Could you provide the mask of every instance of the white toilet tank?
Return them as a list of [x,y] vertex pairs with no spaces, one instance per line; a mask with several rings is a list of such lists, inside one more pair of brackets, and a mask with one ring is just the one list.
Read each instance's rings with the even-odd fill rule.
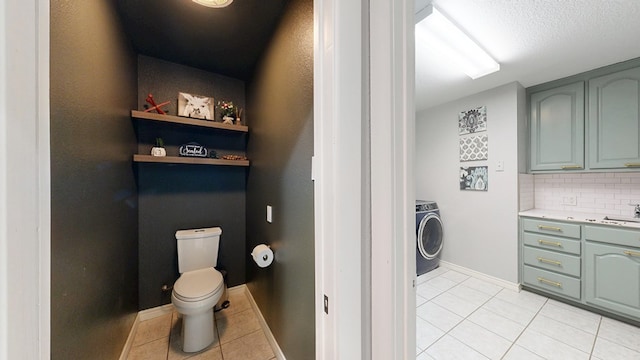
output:
[[184,230],[177,231],[175,235],[177,242],[178,261],[179,273],[201,269],[216,266],[218,254],[220,238],[222,231],[220,227]]

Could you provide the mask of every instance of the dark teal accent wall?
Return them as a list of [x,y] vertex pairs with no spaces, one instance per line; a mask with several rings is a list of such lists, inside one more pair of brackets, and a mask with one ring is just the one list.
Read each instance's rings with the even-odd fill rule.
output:
[[129,117],[129,110],[136,105],[136,57],[120,25],[109,0],[71,1],[51,0],[50,72],[51,136],[51,359],[117,359],[120,355],[138,310],[137,223],[137,193],[131,157],[136,148],[136,141]]
[[[314,232],[313,183],[311,179],[311,160],[313,149],[313,3],[309,0],[292,0],[288,4],[278,27],[262,59],[255,77],[250,85],[248,99],[251,118],[251,135],[247,154],[252,162],[247,187],[247,253],[258,243],[270,244],[275,253],[275,262],[269,268],[259,268],[246,254],[248,286],[277,341],[287,359],[313,359],[315,354],[314,275]],[[267,204],[273,206],[273,223],[266,223],[265,218]]]
[[[247,168],[227,166],[152,164],[140,163],[136,165],[139,194],[139,309],[146,309],[170,303],[170,292],[161,291],[163,285],[173,286],[178,277],[177,250],[175,235],[176,230],[218,226],[223,229],[218,258],[218,268],[226,270],[228,287],[244,284],[246,280],[246,188]],[[178,64],[144,56],[138,56],[138,109],[143,110],[147,94],[152,93],[157,102],[172,101],[166,108],[169,114],[176,115],[178,92],[183,92],[212,97],[217,101],[222,99],[230,101],[241,107],[245,108],[245,82]],[[156,137],[162,137],[168,155],[178,156],[179,145],[194,141],[220,154],[246,154],[247,134],[171,124],[134,120],[139,142],[138,152],[148,155]]]

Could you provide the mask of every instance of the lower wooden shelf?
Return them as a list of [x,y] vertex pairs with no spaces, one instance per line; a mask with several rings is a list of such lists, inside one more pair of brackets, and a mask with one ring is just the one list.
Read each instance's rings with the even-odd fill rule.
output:
[[135,154],[133,158],[133,162],[152,163],[183,164],[198,164],[202,165],[225,166],[241,166],[248,167],[250,163],[249,160],[229,160],[208,158],[188,157],[165,156],[159,157],[148,155]]

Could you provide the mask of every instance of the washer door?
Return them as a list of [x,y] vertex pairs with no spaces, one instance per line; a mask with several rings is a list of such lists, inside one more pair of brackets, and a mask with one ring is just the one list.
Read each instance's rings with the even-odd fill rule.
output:
[[420,254],[426,259],[430,260],[436,257],[442,249],[443,243],[443,232],[441,220],[437,214],[429,213],[420,221],[417,237],[417,243]]

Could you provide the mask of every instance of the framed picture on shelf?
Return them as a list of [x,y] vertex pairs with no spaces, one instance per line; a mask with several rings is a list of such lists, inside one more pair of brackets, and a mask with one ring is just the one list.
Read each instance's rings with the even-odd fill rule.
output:
[[181,116],[200,119],[210,120],[214,120],[214,101],[213,97],[209,97],[180,92],[178,93],[178,115]]

